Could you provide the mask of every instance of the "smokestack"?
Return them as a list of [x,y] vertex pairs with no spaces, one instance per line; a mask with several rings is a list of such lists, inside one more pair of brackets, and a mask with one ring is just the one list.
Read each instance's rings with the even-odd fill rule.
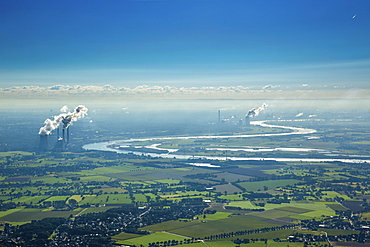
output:
[[250,119],[249,115],[246,115],[245,118],[245,125],[248,126],[250,125]]
[[69,129],[70,129],[68,126],[67,131],[67,137],[66,142],[68,145],[69,141],[70,133]]
[[64,150],[66,145],[65,133],[65,129],[63,127],[62,132],[62,136],[61,145],[61,149]]
[[221,122],[221,110],[218,110],[218,124],[222,123]]
[[40,135],[40,142],[39,147],[40,151],[47,151],[49,149],[48,140],[48,136],[46,135]]

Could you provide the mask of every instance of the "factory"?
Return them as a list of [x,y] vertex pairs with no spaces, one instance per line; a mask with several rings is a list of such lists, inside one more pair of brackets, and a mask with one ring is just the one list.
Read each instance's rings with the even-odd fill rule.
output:
[[40,128],[39,132],[40,138],[40,142],[39,147],[40,151],[45,151],[49,150],[49,137],[55,129],[56,131],[56,141],[53,147],[54,150],[60,150],[62,151],[67,149],[70,139],[70,127],[72,123],[83,117],[87,114],[88,109],[84,105],[80,105],[75,108],[73,112],[69,112],[67,107],[63,106],[60,111],[63,112],[52,119],[46,119],[44,123],[45,125]]

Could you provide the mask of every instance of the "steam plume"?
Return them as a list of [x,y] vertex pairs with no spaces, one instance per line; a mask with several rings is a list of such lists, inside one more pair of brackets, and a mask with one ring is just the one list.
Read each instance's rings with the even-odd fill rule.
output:
[[64,106],[60,109],[60,112],[65,113],[69,112],[69,110],[67,106],[66,105]]
[[[59,127],[60,124],[63,123],[63,128],[65,129],[69,127],[69,126],[73,124],[71,123],[76,121],[80,118],[83,118],[87,113],[88,109],[84,106],[80,105],[75,108],[73,112],[63,113],[59,114],[58,116],[54,116],[54,120],[48,119],[46,119],[44,123],[45,125],[39,129],[39,135],[50,135],[53,130]],[[62,112],[67,112],[68,108],[64,105],[61,109]]]
[[262,106],[257,109],[253,108],[251,110],[250,109],[246,115],[246,117],[252,117],[252,118],[259,115],[259,113],[265,109],[268,105],[265,103],[263,103]]

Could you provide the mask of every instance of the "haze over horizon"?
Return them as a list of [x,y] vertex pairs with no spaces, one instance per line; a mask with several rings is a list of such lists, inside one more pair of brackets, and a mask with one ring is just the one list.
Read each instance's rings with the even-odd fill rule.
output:
[[181,87],[226,86],[241,86],[260,90],[269,85],[282,90],[309,86],[313,88],[336,88],[369,89],[370,63],[370,1],[331,0],[327,1],[243,1],[239,0],[227,1],[188,1],[184,0],[166,1],[68,1],[31,1],[17,0],[1,2],[0,27],[2,44],[0,50],[0,88],[10,88],[14,86],[27,86],[50,87],[57,85],[105,86],[135,88],[139,85]]

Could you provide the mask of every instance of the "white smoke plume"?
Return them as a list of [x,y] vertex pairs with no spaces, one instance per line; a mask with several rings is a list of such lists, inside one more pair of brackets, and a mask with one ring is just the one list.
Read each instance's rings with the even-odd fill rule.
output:
[[62,112],[66,113],[70,111],[66,105],[64,106],[60,109],[60,112]]
[[262,106],[257,109],[253,108],[251,110],[250,109],[246,115],[246,117],[252,117],[252,118],[259,115],[260,112],[262,111],[266,108],[267,108],[268,105],[265,103],[263,103]]
[[[87,113],[88,109],[84,106],[80,105],[75,108],[73,112],[62,113],[60,114],[58,116],[54,116],[54,120],[48,119],[46,119],[44,123],[45,125],[39,129],[39,135],[50,135],[53,130],[59,127],[60,124],[63,123],[63,128],[68,128],[68,127],[73,124],[71,123],[76,121],[80,118],[83,118]],[[68,110],[67,106],[63,106],[61,109],[62,112],[64,111],[68,111]]]
[[294,117],[300,117],[304,115],[303,113],[299,113]]

